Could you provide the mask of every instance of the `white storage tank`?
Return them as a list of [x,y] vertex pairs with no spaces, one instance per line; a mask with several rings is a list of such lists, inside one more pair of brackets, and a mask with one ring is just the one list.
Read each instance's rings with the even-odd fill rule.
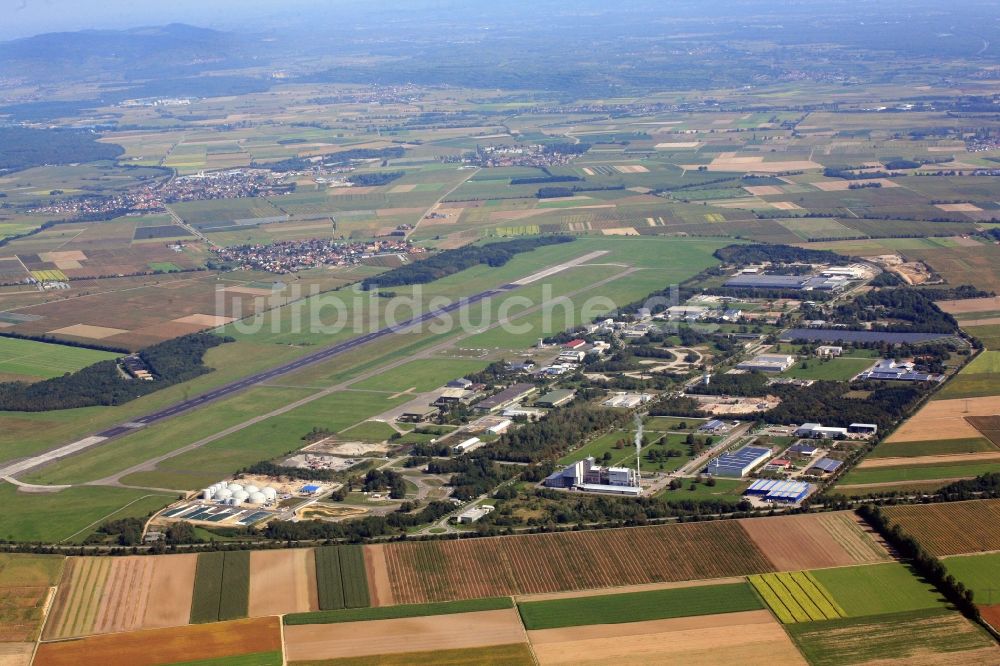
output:
[[233,494],[228,488],[224,488],[216,491],[215,495],[215,499],[223,501],[231,498]]
[[214,497],[215,489],[210,488],[206,488],[201,491],[201,498],[206,500],[210,500]]
[[269,501],[275,500],[277,495],[277,491],[271,487],[264,487],[261,491]]
[[257,505],[266,504],[266,496],[262,493],[258,491],[251,494],[248,499],[249,503]]
[[245,500],[249,497],[249,493],[244,490],[237,490],[232,493],[232,496],[234,499]]
[[252,495],[254,493],[259,491],[260,489],[255,485],[250,484],[252,485],[246,485],[243,489],[248,493]]
[[239,506],[243,504],[244,500],[244,498],[234,497],[231,500],[231,504],[234,506]]
[[233,483],[229,484],[228,489],[234,493],[240,491],[244,490],[243,486],[240,484],[236,483]]

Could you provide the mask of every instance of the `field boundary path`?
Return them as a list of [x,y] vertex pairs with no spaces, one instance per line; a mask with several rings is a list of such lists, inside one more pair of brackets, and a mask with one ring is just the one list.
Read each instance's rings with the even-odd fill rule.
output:
[[[385,327],[311,353],[284,364],[237,380],[148,414],[114,426],[79,440],[49,450],[43,453],[0,467],[0,478],[16,476],[76,453],[80,452],[169,418],[194,410],[279,377],[331,359],[394,333],[403,332],[436,318],[493,297],[508,293],[531,281],[551,275],[546,269],[523,278],[517,283],[513,282],[465,297],[447,305],[418,315],[400,324]],[[586,262],[594,253],[589,253],[576,259],[559,264],[561,270]],[[300,400],[289,408],[323,396],[325,392]],[[615,280],[637,269],[633,268],[613,276],[605,281]],[[586,288],[599,287],[603,281]],[[278,415],[280,409],[266,416]]]

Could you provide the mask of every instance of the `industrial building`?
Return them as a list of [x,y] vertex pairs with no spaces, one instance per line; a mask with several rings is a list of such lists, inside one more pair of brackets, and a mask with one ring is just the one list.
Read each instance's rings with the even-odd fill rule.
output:
[[787,454],[792,454],[807,457],[811,457],[815,455],[819,452],[819,448],[813,444],[805,443],[796,443],[788,448],[786,451]]
[[803,482],[760,479],[751,484],[743,494],[760,498],[769,502],[779,502],[793,504],[797,504],[807,497],[812,492],[813,488],[811,484]]
[[898,363],[892,359],[882,359],[873,366],[858,375],[858,379],[889,381],[927,381],[940,382],[944,380],[944,375],[915,372],[915,365],[911,362],[902,362]]
[[785,371],[792,367],[795,362],[795,356],[784,354],[761,354],[750,360],[739,363],[736,367],[741,370],[763,372],[777,373]]
[[636,393],[616,393],[601,404],[607,407],[613,407],[630,409],[647,403],[652,400],[653,395],[644,393],[640,394]]
[[842,461],[830,458],[823,458],[811,466],[806,472],[814,475],[831,474],[835,472],[843,465]]
[[848,432],[853,434],[872,435],[876,434],[878,430],[878,426],[876,424],[852,423],[847,428]]
[[843,347],[839,346],[823,345],[816,348],[815,352],[818,357],[825,358],[840,357],[843,353]]
[[536,386],[526,383],[518,383],[507,388],[492,396],[486,398],[475,405],[474,410],[488,413],[509,407],[536,392]]
[[440,411],[438,407],[427,405],[429,406],[419,407],[407,410],[402,413],[397,420],[402,422],[421,423],[429,420],[438,415]]
[[743,478],[772,456],[771,448],[746,446],[736,451],[723,454],[711,460],[706,467],[705,472],[714,476],[733,478]]
[[457,522],[461,524],[471,524],[479,521],[479,520],[495,510],[495,507],[491,505],[482,505],[478,506],[472,507],[457,516]]
[[723,286],[729,288],[772,289],[786,289],[808,291],[814,290],[829,291],[835,291],[843,289],[850,281],[847,276],[839,275],[780,275],[758,274],[741,274],[731,278],[725,282]]
[[847,428],[831,427],[825,427],[817,423],[804,423],[793,432],[796,437],[819,439],[845,439],[848,434]]
[[452,447],[452,452],[456,454],[461,454],[470,452],[484,445],[484,442],[477,437],[471,437],[453,446]]
[[727,428],[726,424],[724,421],[717,419],[712,419],[702,425],[697,429],[701,432],[710,433],[717,433],[724,432]]
[[574,399],[576,391],[567,389],[557,389],[543,395],[535,401],[535,405],[540,407],[553,408],[561,406],[568,403]]
[[575,489],[590,492],[621,494],[639,496],[641,492],[636,470],[623,467],[601,467],[595,464],[595,458],[588,457],[548,476],[543,482],[546,487],[566,489]]

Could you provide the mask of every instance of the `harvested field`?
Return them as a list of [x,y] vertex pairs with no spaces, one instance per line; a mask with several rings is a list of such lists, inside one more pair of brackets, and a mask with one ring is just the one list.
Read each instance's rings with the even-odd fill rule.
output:
[[1000,631],[1000,604],[993,604],[995,605],[979,606],[979,610],[982,618],[996,630]]
[[779,210],[802,210],[803,208],[797,204],[792,202],[784,201],[779,201],[777,202],[769,202],[772,207]]
[[950,212],[981,212],[983,209],[971,203],[953,203],[949,204],[935,204],[935,207],[943,211]]
[[506,645],[525,642],[525,634],[516,610],[507,609],[449,615],[335,624],[286,626],[284,630],[285,654],[289,662],[356,657],[378,654],[397,654],[423,651],[476,648],[494,645]]
[[148,558],[154,560],[154,569],[151,583],[153,603],[147,604],[143,628],[160,628],[186,625],[189,621],[197,558],[196,554],[181,554]]
[[0,643],[0,666],[29,666],[35,645],[34,643]]
[[647,173],[650,171],[645,166],[639,165],[615,165],[613,168],[620,173],[625,174],[630,174]]
[[70,558],[67,562],[51,616],[46,624],[43,637],[47,639],[86,635],[92,633],[100,604],[100,598],[109,575],[112,562],[111,558],[91,557]]
[[961,314],[975,312],[983,312],[1000,311],[1000,296],[995,297],[991,297],[971,299],[942,301],[937,301],[936,304],[944,311],[950,314]]
[[886,441],[891,442],[923,441],[973,438],[979,436],[979,432],[967,422],[966,417],[975,416],[992,416],[1000,413],[1000,396],[943,400],[934,400],[929,402],[895,431]]
[[799,570],[850,565],[883,561],[890,559],[889,554],[882,543],[881,538],[851,512],[843,512],[747,519],[739,521],[756,545],[771,562],[776,570]]
[[752,195],[755,196],[780,195],[784,193],[782,189],[779,187],[771,185],[765,185],[761,186],[745,186],[742,188]]
[[376,544],[364,548],[364,556],[371,606],[376,607],[393,605],[395,603],[389,578],[383,546]]
[[250,554],[250,585],[248,614],[252,617],[319,610],[315,573],[315,558],[313,549],[284,549],[286,550],[255,551]]
[[1000,324],[1000,317],[987,317],[989,318],[975,319],[965,319],[960,322],[963,328],[979,326],[994,326]]
[[707,165],[681,165],[686,169],[695,171],[704,166],[706,171],[715,172],[739,172],[774,173],[788,171],[798,171],[823,168],[821,164],[807,160],[799,160],[768,162],[764,162],[762,156],[743,156],[735,157],[720,155]]
[[215,315],[201,314],[194,314],[172,320],[173,323],[186,324],[191,324],[204,327],[218,327],[236,320],[234,318]]
[[[514,644],[481,648],[438,650],[423,652],[416,652],[322,661],[323,666],[467,666],[471,664],[478,666],[534,666],[536,662],[527,643]],[[316,662],[289,662],[303,666],[317,666]]]
[[868,469],[894,467],[908,467],[918,465],[928,465],[954,463],[964,463],[1000,461],[1000,451],[992,452],[966,453],[958,454],[917,456],[907,457],[891,457],[867,458],[858,465],[858,469]]
[[[816,666],[841,666],[851,664],[900,663],[896,659],[912,659],[914,664],[951,663],[955,664],[996,663],[1000,658],[1000,651],[984,631],[953,611],[935,609],[883,615],[864,618],[851,618],[821,622],[787,625],[788,631],[810,663]],[[969,654],[992,655],[983,662],[970,658]],[[936,661],[940,656],[952,657],[954,661]]]
[[[848,191],[853,182],[848,180],[830,180],[828,181],[820,181],[809,183],[816,188],[826,192],[837,191]],[[884,178],[876,178],[874,179],[866,179],[864,183],[878,183],[884,188],[895,188],[900,186],[890,179]]]
[[43,619],[44,610],[53,588],[33,586],[0,586],[0,643],[32,641],[37,639],[38,630]]
[[190,661],[194,657],[198,659],[218,659],[258,653],[281,653],[281,631],[279,618],[259,618],[206,625],[196,625],[90,637],[75,641],[44,643],[40,646],[34,663],[40,666],[77,666],[80,662],[105,665],[152,666]]
[[153,559],[148,557],[126,557],[113,560],[107,583],[102,595],[99,611],[93,629],[93,633],[114,633],[134,630],[142,627],[149,596],[153,574]]
[[993,499],[937,504],[898,506],[884,507],[883,512],[895,524],[899,524],[903,531],[915,538],[933,555],[940,556],[974,553],[1000,550],[1000,500]]
[[750,666],[796,665],[806,664],[780,626],[767,611],[749,611],[736,613],[619,624],[530,631],[528,635],[539,663],[543,666],[551,664],[606,664],[610,655],[624,663],[680,663],[696,666],[706,666],[729,663]]
[[[689,142],[663,142],[655,144],[655,148],[659,150],[680,149],[689,149],[698,148],[701,144],[701,142],[695,141]],[[593,175],[592,173],[587,175]]]
[[[540,593],[722,577],[774,571],[773,567],[736,520],[676,525],[531,535],[456,541],[396,543],[383,545],[394,600],[398,603],[419,603],[518,594]],[[454,571],[462,571],[464,576],[454,577]],[[714,553],[712,558],[703,557],[706,552]]]
[[94,339],[103,339],[130,332],[126,330],[100,326],[81,324],[72,325],[47,332],[52,335],[59,335],[76,337]]

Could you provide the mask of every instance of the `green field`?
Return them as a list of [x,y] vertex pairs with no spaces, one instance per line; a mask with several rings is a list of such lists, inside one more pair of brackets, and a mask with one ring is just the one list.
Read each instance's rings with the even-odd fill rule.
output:
[[430,391],[443,385],[450,381],[481,370],[486,366],[486,362],[460,359],[419,359],[403,365],[385,373],[375,376],[352,385],[352,389],[389,392],[393,393],[407,391],[418,393]]
[[749,484],[750,480],[717,478],[713,487],[702,483],[696,483],[692,489],[691,479],[682,479],[682,486],[675,490],[667,488],[660,493],[657,498],[676,501],[711,499],[724,499],[738,502],[743,491]]
[[[783,374],[785,376],[802,379],[837,381],[848,381],[859,373],[872,365],[872,361],[868,359],[846,358],[835,358],[824,361],[813,359],[801,361]],[[808,367],[803,367],[804,362]]]
[[202,623],[236,619],[246,617],[248,608],[250,577],[250,551],[220,551],[202,553],[198,555],[191,611],[191,623]]
[[283,662],[283,655],[281,651],[256,653],[241,655],[233,655],[222,657],[200,660],[180,662],[173,663],[169,666],[282,666]]
[[65,561],[64,557],[60,555],[45,555],[0,553],[0,587],[31,586],[50,586],[57,585],[60,579]]
[[0,378],[30,380],[44,379],[61,376],[68,372],[73,372],[100,361],[117,358],[122,354],[12,338],[0,337]]
[[636,622],[651,620],[744,611],[762,609],[761,602],[747,583],[735,583],[670,589],[623,594],[603,595],[520,603],[518,608],[525,626],[529,630],[546,629],[599,624]]
[[949,440],[906,442],[881,442],[868,457],[873,458],[898,457],[916,457],[920,456],[986,452],[995,452],[999,450],[985,437]]
[[892,562],[880,564],[817,570],[811,573],[832,595],[849,617],[876,615],[895,612],[947,607],[947,603],[932,585],[919,579],[907,565]]
[[[892,661],[909,657],[914,659],[913,663],[922,663],[938,653],[957,653],[991,646],[993,642],[983,630],[971,624],[957,613],[941,609],[928,609],[883,615],[787,625],[784,627],[812,666],[845,666],[881,660]],[[964,663],[959,655],[955,655],[955,660],[943,663]]]
[[965,585],[973,590],[976,603],[985,605],[1000,604],[1000,552],[974,555],[949,557],[943,560],[948,572]]
[[294,666],[472,666],[532,666],[537,663],[527,642],[479,648],[453,649],[347,658],[319,661],[305,661],[289,662]]
[[289,614],[284,616],[284,625],[324,624],[428,616],[506,609],[515,606],[511,597],[496,597],[460,601],[390,606],[383,607],[325,611]]
[[177,496],[132,489],[93,486],[68,488],[54,493],[21,493],[10,483],[0,482],[0,500],[5,508],[0,514],[0,536],[11,539],[54,543],[63,541],[80,542],[101,522],[111,517],[144,517],[151,511],[158,510],[175,500]]
[[863,469],[855,469],[848,473],[841,481],[841,485],[916,481],[956,478],[973,477],[992,472],[1000,471],[1000,463],[981,462],[983,463],[951,463]]
[[366,572],[363,556],[363,549],[359,546],[329,546],[315,549],[317,583],[320,608],[324,611],[333,610],[365,608],[370,605]]

